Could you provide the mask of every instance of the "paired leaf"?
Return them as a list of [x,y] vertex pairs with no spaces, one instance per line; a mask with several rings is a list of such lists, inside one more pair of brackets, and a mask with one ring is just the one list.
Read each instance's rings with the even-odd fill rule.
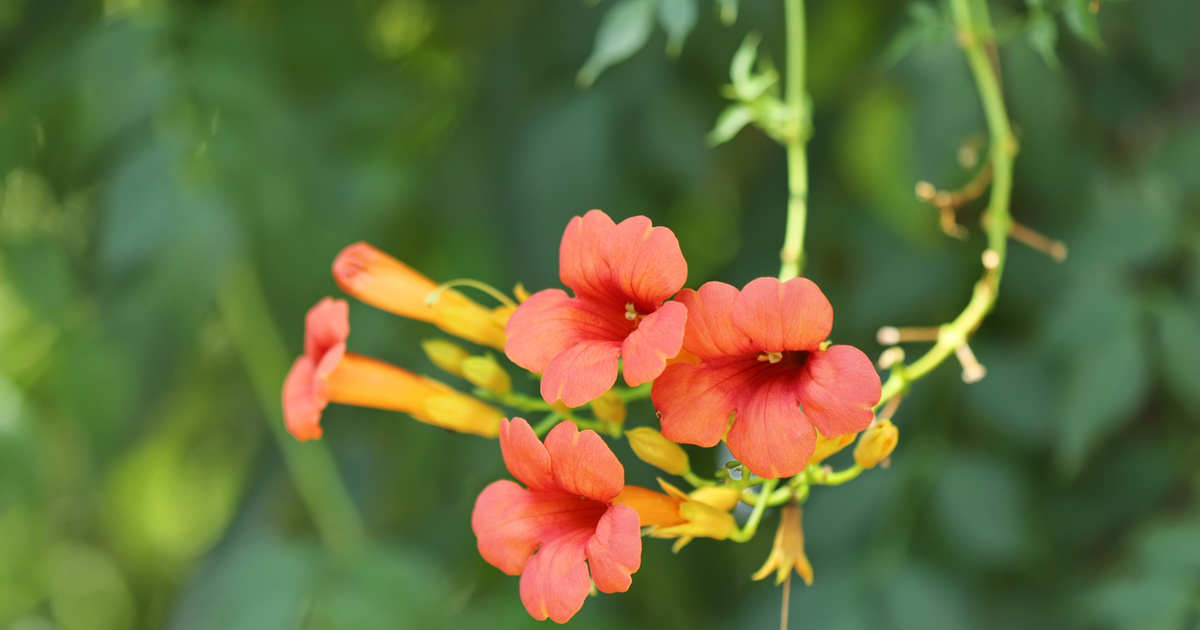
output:
[[655,4],[652,0],[622,0],[609,9],[599,27],[591,54],[577,74],[577,82],[584,87],[592,85],[601,72],[609,67],[630,57],[644,46],[652,30]]
[[674,57],[679,55],[682,51],[686,38],[696,24],[698,11],[695,0],[659,0],[658,7],[658,19],[659,23],[667,34],[667,53]]
[[1056,69],[1060,67],[1056,51],[1058,36],[1058,28],[1053,16],[1040,8],[1036,7],[1031,10],[1028,23],[1026,25],[1025,34],[1031,46],[1049,67]]

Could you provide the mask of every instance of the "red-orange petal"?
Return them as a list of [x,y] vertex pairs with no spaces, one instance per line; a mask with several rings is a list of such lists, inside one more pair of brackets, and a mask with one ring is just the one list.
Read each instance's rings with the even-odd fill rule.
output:
[[753,339],[758,350],[769,352],[780,352],[788,350],[815,350],[828,336],[832,329],[833,311],[831,304],[815,283],[805,278],[794,278],[785,282],[769,277],[754,279],[744,287],[733,308],[733,320],[738,329]]
[[863,431],[874,417],[873,407],[878,403],[881,393],[881,382],[872,362],[865,354],[853,346],[835,345],[824,351],[811,353],[806,362],[799,382],[798,395],[807,417],[823,435],[830,437]]
[[550,619],[560,624],[568,621],[579,611],[586,599],[591,585],[585,560],[586,552],[585,548],[592,532],[587,529],[546,542],[526,564],[520,580],[520,593],[522,602],[531,616],[539,620]]
[[611,502],[624,488],[624,468],[609,447],[597,433],[591,430],[579,431],[571,421],[559,423],[545,438],[545,448],[549,454],[555,479],[558,487],[568,493],[606,503]]
[[610,312],[605,314],[603,305],[597,303],[570,297],[560,289],[547,289],[533,294],[514,311],[507,324],[505,354],[516,364],[535,373],[543,373],[554,358],[581,342],[601,340],[619,342],[624,339],[632,327],[623,321],[623,306],[609,307]]
[[674,299],[688,307],[688,317],[683,345],[684,349],[701,358],[718,358],[743,355],[760,351],[754,345],[752,340],[734,325],[733,310],[739,296],[738,289],[726,283],[713,281],[705,283],[697,292],[689,289],[680,292]]
[[327,297],[320,301],[309,310],[306,316],[305,341],[305,354],[315,362],[319,362],[328,350],[346,341],[350,331],[348,319],[349,309],[346,301]]
[[764,478],[777,478],[796,475],[805,469],[815,449],[816,434],[798,403],[794,378],[776,377],[754,384],[754,388],[744,394],[740,401],[734,423],[727,436],[727,444],[732,455],[744,464],[755,474]]
[[502,454],[506,467],[513,476],[531,489],[542,490],[556,489],[557,485],[552,471],[550,455],[546,448],[538,438],[525,419],[517,417],[510,420],[501,420],[499,439]]
[[687,308],[681,303],[672,301],[665,303],[654,312],[643,318],[636,329],[625,338],[621,349],[622,371],[625,382],[630,386],[637,386],[651,381],[659,376],[666,367],[667,361],[678,354],[682,345],[687,318]]
[[612,505],[600,519],[595,530],[595,534],[587,544],[586,550],[592,579],[599,591],[607,593],[626,592],[631,584],[633,574],[640,568],[642,547],[638,514],[630,507],[623,505]]
[[746,386],[747,379],[757,367],[755,359],[743,360],[734,359],[696,364],[675,364],[670,366],[655,380],[651,394],[654,405],[658,411],[663,435],[672,441],[710,447],[720,441],[727,429],[731,413],[735,410],[740,390]]
[[618,372],[618,359],[621,347],[620,341],[580,341],[570,348],[558,354],[545,369],[540,387],[540,393],[547,402],[561,401],[569,407],[577,407],[597,398],[613,387],[616,381]]
[[315,363],[307,356],[300,356],[293,364],[285,378],[282,389],[282,408],[287,430],[298,440],[303,441],[320,438],[323,433],[319,423],[322,413],[328,402],[314,387],[315,377]]
[[606,509],[605,505],[598,502],[586,502],[566,493],[528,490],[511,481],[501,480],[488,485],[478,496],[472,515],[472,527],[480,554],[486,561],[509,575],[521,573],[530,557],[540,546],[562,537],[574,535],[581,531],[590,533]]
[[633,302],[641,313],[650,312],[681,288],[686,280],[687,266],[674,233],[664,227],[653,227],[649,219],[643,216],[634,216],[616,225],[602,210],[592,210],[581,217],[577,216],[568,223],[560,247],[560,278],[576,295],[622,306],[626,302]]

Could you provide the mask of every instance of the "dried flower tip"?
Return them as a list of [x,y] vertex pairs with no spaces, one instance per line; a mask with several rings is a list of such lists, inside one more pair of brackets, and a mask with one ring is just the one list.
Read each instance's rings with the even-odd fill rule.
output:
[[933,184],[927,181],[918,181],[915,186],[915,193],[918,199],[924,202],[931,202],[937,194],[937,190]]
[[880,327],[877,333],[877,340],[881,345],[890,346],[894,345],[900,342],[900,332],[898,328],[890,326]]
[[878,360],[878,366],[882,369],[888,369],[900,363],[904,360],[905,356],[904,350],[896,345],[885,350],[880,356]]
[[982,254],[981,258],[984,268],[988,270],[994,270],[998,268],[1000,264],[1000,255],[994,250],[990,249],[986,249]]
[[877,333],[877,340],[883,345],[894,345],[898,343],[913,342],[936,341],[940,334],[940,327],[934,326],[930,327],[907,327],[903,328],[889,327],[882,327]]
[[1066,259],[1068,251],[1066,245],[1062,242],[1048,237],[1013,220],[1010,225],[1009,232],[1014,239],[1028,246],[1049,256],[1057,262],[1062,262]]
[[962,365],[963,369],[962,377],[965,383],[974,383],[983,379],[986,375],[986,368],[980,364],[968,345],[964,343],[955,349],[956,356]]
[[978,164],[979,154],[979,147],[977,143],[969,140],[961,145],[957,153],[957,158],[960,165],[964,168],[971,168]]

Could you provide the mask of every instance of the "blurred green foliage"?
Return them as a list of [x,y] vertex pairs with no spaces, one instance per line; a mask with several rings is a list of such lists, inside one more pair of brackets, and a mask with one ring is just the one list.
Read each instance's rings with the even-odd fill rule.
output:
[[[618,217],[643,212],[676,230],[691,267],[689,286],[717,277],[737,284],[776,270],[785,196],[783,150],[752,130],[713,150],[706,148],[731,56],[749,30],[763,33],[760,55],[783,59],[779,3],[620,0],[595,4],[522,0],[216,0],[0,0],[0,626],[18,629],[528,627],[515,582],[478,558],[468,523],[474,495],[504,473],[494,442],[442,432],[391,413],[331,407],[323,447],[280,442],[270,375],[300,348],[304,309],[335,289],[327,270],[340,247],[365,238],[439,279],[473,276],[502,287],[556,285],[557,240],[568,217],[597,206]],[[989,377],[967,387],[950,364],[917,385],[898,411],[901,441],[892,465],[839,488],[815,489],[804,519],[817,583],[792,595],[794,628],[1200,628],[1200,83],[1200,4],[1190,1],[992,1],[1005,89],[1020,141],[1013,208],[1016,219],[1070,244],[1066,264],[1014,245],[998,307],[973,343]],[[944,322],[967,300],[983,242],[976,228],[965,243],[941,236],[935,214],[910,194],[917,178],[952,188],[970,179],[958,149],[984,131],[974,85],[937,2],[810,1],[809,74],[814,107],[808,274],[825,288],[837,310],[835,338],[877,353],[876,327]],[[774,627],[779,592],[747,578],[765,557],[770,534],[745,545],[697,541],[677,556],[650,540],[630,594],[595,598],[572,623],[580,627]],[[320,471],[327,446],[370,538],[359,553],[329,553],[295,480]],[[351,348],[433,374],[417,343],[435,330],[354,305]],[[260,284],[268,312],[255,320],[255,297],[229,288]],[[654,424],[651,408],[633,407],[630,424]],[[649,484],[654,472],[629,464],[630,481]]]

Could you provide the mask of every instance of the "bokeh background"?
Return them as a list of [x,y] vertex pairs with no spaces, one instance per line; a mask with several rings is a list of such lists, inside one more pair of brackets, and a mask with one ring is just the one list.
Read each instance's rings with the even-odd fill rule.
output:
[[[677,59],[664,54],[668,38],[654,25],[644,50],[581,90],[574,81],[611,2],[508,0],[95,0],[0,0],[0,626],[21,630],[530,627],[516,584],[477,557],[468,517],[476,492],[504,473],[495,442],[447,433],[391,413],[331,406],[322,443],[298,445],[279,430],[278,388],[289,360],[301,351],[303,312],[323,295],[337,295],[329,263],[343,245],[365,238],[436,278],[474,277],[502,287],[556,285],[557,241],[568,218],[596,206],[618,217],[643,212],[676,231],[690,264],[690,287],[712,278],[737,283],[776,272],[785,197],[784,152],[753,129],[712,150],[704,139],[719,110],[730,56],[748,31],[762,32],[764,53],[783,59],[781,2],[744,2],[735,25],[721,25],[715,4],[697,2],[698,22]],[[998,307],[972,343],[989,376],[969,387],[952,361],[918,384],[898,411],[901,441],[892,463],[840,488],[815,488],[804,517],[816,584],[792,591],[792,628],[1200,628],[1200,37],[1200,5],[1192,0],[1103,1],[1097,15],[1077,0],[992,1],[1007,99],[1020,139],[1012,214],[1020,221],[1070,244],[1065,264],[1014,244]],[[815,0],[810,3],[809,80],[815,111],[808,274],[826,290],[836,308],[835,338],[878,354],[877,327],[946,322],[966,303],[983,246],[975,206],[964,214],[969,240],[948,239],[911,191],[919,178],[952,188],[970,178],[957,156],[985,132],[974,85],[938,3]],[[779,589],[747,579],[767,555],[776,517],[769,517],[756,541],[743,545],[699,540],[677,555],[651,540],[629,594],[593,598],[573,622],[577,627],[755,628],[778,625]],[[353,304],[351,348],[434,375],[417,343],[437,330]],[[649,468],[627,459],[631,481],[653,483]],[[654,424],[651,408],[633,408],[630,425]]]

